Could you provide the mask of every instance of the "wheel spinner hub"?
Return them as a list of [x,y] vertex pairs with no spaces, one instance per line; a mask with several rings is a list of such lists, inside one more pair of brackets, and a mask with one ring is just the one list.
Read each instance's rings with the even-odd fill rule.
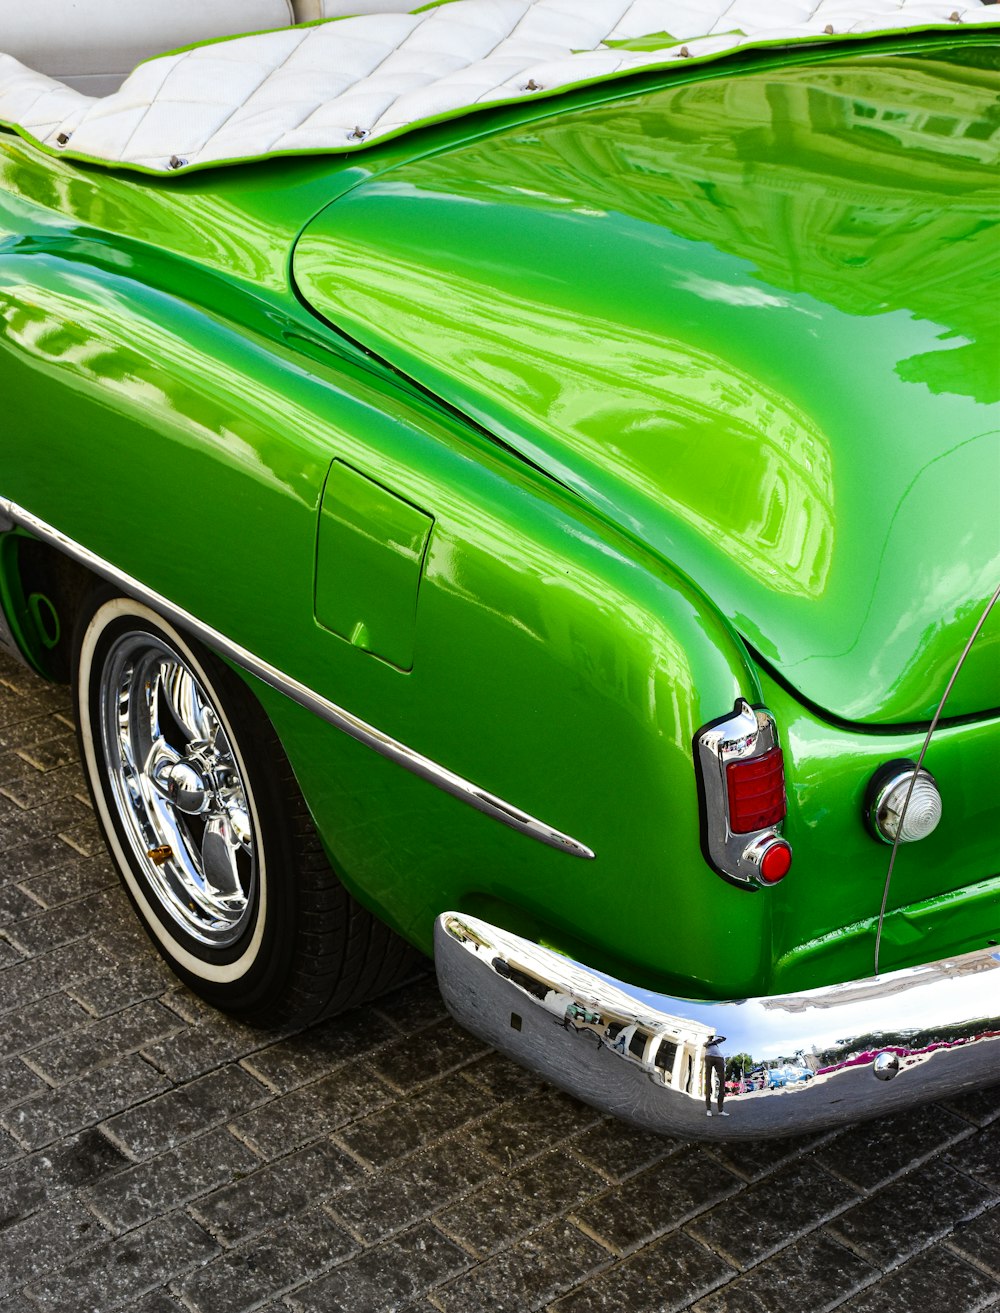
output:
[[187,815],[200,815],[208,809],[212,798],[211,790],[205,779],[190,761],[181,760],[171,763],[165,763],[150,770],[150,777],[157,789],[174,807]]

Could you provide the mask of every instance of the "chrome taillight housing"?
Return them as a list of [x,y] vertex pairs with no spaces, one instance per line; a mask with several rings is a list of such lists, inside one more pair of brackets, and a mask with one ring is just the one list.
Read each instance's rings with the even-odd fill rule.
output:
[[783,879],[791,866],[792,850],[780,834],[787,809],[783,760],[774,719],[766,709],[755,709],[740,698],[730,714],[701,728],[695,737],[695,758],[701,804],[703,848],[708,862],[724,877],[743,886],[771,886]]

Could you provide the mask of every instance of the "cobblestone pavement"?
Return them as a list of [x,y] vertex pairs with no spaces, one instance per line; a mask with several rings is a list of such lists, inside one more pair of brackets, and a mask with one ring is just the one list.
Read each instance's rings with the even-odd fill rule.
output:
[[49,688],[0,660],[0,1311],[231,1313],[246,1309],[360,1313],[394,1309],[425,1313],[577,1313],[693,1309],[701,1313],[789,1308],[968,1312],[1000,1306],[1000,1087],[821,1137],[729,1147],[691,1146],[627,1130],[540,1083],[462,1034],[446,1016],[430,978],[305,1034],[277,1036],[246,1029],[205,1008],[173,980],[140,931],[102,852],[83,792],[64,690]]

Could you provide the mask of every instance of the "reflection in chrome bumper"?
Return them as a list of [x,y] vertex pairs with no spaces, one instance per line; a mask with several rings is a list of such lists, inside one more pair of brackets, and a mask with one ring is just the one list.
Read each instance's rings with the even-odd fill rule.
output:
[[[893,1111],[913,1103],[1000,1082],[1000,951],[988,949],[874,978],[786,995],[722,1002],[698,1002],[641,990],[476,918],[450,912],[438,918],[435,933],[437,976],[447,1007],[462,1025],[527,1067],[585,1101],[643,1127],[666,1133],[728,1139],[793,1134]],[[705,1116],[706,1046],[713,1033],[726,1036],[723,1052],[743,1061],[728,1063],[727,1119]]]

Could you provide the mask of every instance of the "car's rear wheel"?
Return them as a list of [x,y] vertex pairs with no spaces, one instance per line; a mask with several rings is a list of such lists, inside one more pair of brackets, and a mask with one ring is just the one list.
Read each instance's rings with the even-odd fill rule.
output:
[[417,956],[348,894],[329,866],[284,753],[267,717],[242,680],[217,658],[137,601],[101,590],[81,618],[75,641],[74,684],[81,754],[99,824],[132,903],[159,951],[188,985],[213,1004],[261,1024],[309,1021],[348,1008],[400,981],[413,967]]

